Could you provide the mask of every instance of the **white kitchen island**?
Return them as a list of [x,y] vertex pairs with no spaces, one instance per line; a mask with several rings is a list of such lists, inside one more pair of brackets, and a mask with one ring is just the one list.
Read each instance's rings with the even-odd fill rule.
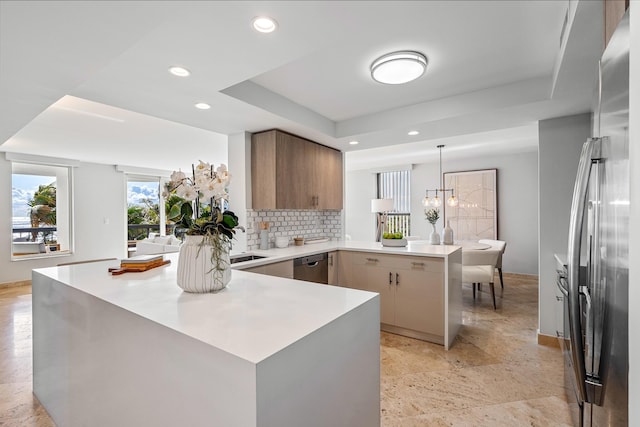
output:
[[33,352],[34,392],[58,426],[376,426],[380,424],[380,399],[379,296],[373,293],[236,271],[227,288],[215,294],[186,294],[175,284],[177,254],[167,254],[173,264],[145,272],[110,276],[106,269],[115,263],[102,262],[33,270]]

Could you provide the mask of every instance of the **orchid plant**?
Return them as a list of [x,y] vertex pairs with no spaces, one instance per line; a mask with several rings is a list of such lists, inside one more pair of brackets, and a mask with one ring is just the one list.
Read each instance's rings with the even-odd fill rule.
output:
[[[244,232],[244,228],[238,225],[238,217],[231,210],[223,210],[228,198],[228,187],[231,177],[226,165],[222,164],[216,168],[211,164],[200,161],[198,165],[192,166],[192,173],[190,177],[180,170],[173,172],[170,177],[170,181],[166,183],[163,198],[173,194],[183,199],[182,203],[174,204],[167,214],[167,218],[175,222],[179,228],[187,229],[186,235],[199,235],[204,236],[203,243],[214,247],[214,255],[218,257],[234,236],[237,227]],[[219,206],[215,204],[219,201]]]

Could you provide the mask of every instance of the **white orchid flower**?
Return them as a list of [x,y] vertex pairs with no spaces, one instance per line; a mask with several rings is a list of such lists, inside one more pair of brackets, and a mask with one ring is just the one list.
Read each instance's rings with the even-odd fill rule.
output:
[[204,175],[210,174],[211,169],[211,165],[200,160],[198,165],[195,168],[195,174],[197,175],[206,174]]
[[225,186],[228,186],[231,180],[231,174],[227,172],[225,172],[223,176],[223,181],[224,179]]
[[215,195],[215,191],[213,189],[206,188],[202,189],[201,189],[199,198],[200,202],[206,203],[210,201]]
[[220,164],[220,165],[216,170],[216,171],[218,174],[222,174],[227,173],[228,170],[226,165],[224,164]]
[[198,191],[193,187],[189,185],[183,184],[176,189],[176,194],[180,197],[186,200],[190,201],[195,200],[198,196]]
[[200,175],[196,175],[195,180],[195,185],[200,188],[206,188],[211,181],[211,179],[207,176],[203,174],[202,174]]
[[186,179],[186,177],[185,173],[180,170],[173,172],[170,177],[170,181],[173,183],[178,184],[182,181]]

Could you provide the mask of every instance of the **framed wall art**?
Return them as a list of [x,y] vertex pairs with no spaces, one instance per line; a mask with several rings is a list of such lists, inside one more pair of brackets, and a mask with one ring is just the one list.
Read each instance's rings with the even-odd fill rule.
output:
[[449,223],[454,232],[454,237],[456,241],[469,240],[476,241],[480,239],[497,239],[498,235],[497,200],[497,169],[479,170],[443,173],[445,189],[453,189],[458,202],[457,206],[445,206],[445,224]]

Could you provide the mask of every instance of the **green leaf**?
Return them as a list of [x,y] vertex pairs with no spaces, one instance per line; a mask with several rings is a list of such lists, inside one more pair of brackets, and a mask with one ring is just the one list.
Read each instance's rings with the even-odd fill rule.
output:
[[190,202],[186,202],[181,205],[181,212],[183,216],[188,217],[192,217],[193,215],[193,209]]
[[178,204],[171,206],[171,208],[168,214],[167,215],[167,219],[171,220],[175,220],[175,219],[180,217],[181,213],[181,208]]

